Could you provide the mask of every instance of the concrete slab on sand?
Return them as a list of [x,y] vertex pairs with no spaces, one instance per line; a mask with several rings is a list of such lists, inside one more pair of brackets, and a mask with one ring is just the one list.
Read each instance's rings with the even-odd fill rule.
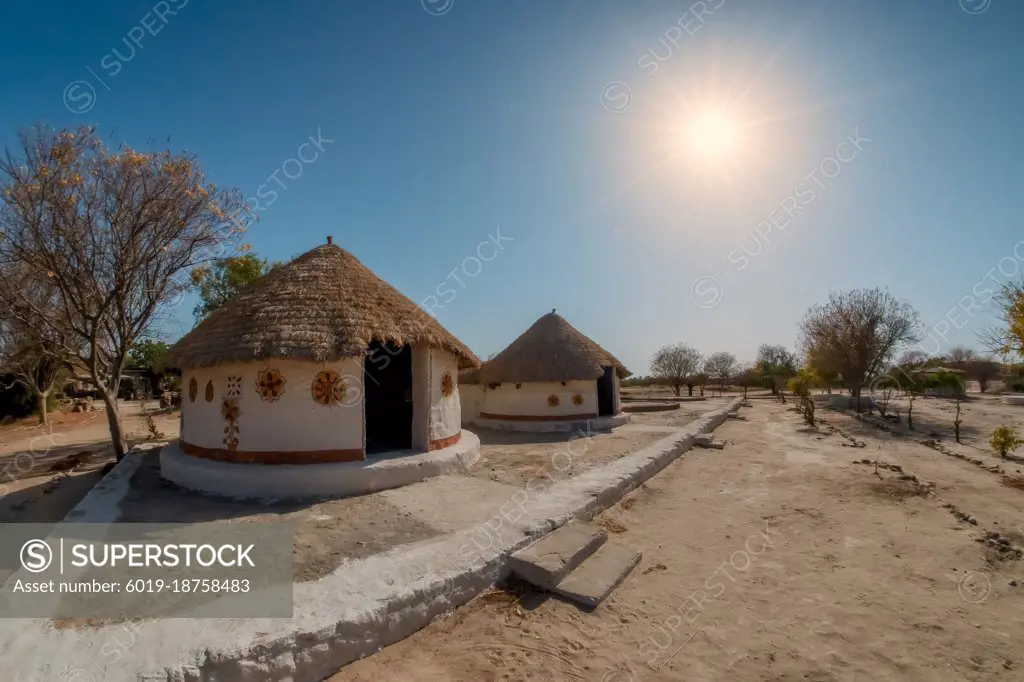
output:
[[606,543],[578,567],[567,575],[552,591],[566,598],[589,607],[595,607],[609,595],[626,577],[640,561],[642,553],[616,543]]
[[510,570],[529,582],[544,589],[552,589],[570,572],[574,570],[597,550],[607,540],[607,530],[593,523],[573,522],[560,527],[529,546],[511,555],[509,562]]
[[[465,526],[452,510],[431,518],[453,530],[363,557],[343,557],[338,566],[318,579],[294,584],[294,617],[287,619],[150,620],[131,624],[130,633],[121,625],[59,629],[50,619],[10,619],[0,623],[0,649],[5,679],[21,682],[67,679],[102,679],[108,682],[136,682],[140,679],[199,682],[320,682],[345,664],[402,639],[506,577],[510,555],[540,537],[574,519],[588,519],[612,505],[694,445],[695,436],[712,431],[742,402],[738,399],[705,414],[649,446],[566,480],[521,488],[477,479],[471,484],[452,476],[453,497],[444,500],[454,507],[464,506],[459,494],[490,495],[490,518],[473,518],[489,509],[482,498],[466,505]],[[92,500],[92,513],[120,516],[118,494],[129,494],[125,478],[115,476],[111,483],[120,490]],[[438,499],[418,501],[422,509],[437,509]],[[434,498],[443,493],[437,487],[424,489]],[[443,477],[416,486],[442,484]],[[117,467],[133,466],[130,456]]]

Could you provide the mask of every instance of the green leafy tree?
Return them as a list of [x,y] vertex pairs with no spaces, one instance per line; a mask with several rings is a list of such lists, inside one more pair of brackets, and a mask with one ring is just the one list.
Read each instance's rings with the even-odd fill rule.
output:
[[169,346],[166,342],[150,339],[144,339],[133,344],[129,350],[129,357],[135,365],[148,371],[156,375],[162,374],[164,369],[162,363],[163,358]]
[[193,282],[198,286],[200,301],[193,310],[197,324],[225,303],[243,288],[267,274],[281,264],[267,261],[252,253],[245,253],[239,256],[217,259],[212,265],[195,268],[191,273]]
[[785,402],[784,395],[782,391],[787,380],[797,374],[797,356],[782,345],[763,344],[758,348],[757,367],[765,387],[770,388],[772,395],[778,395]]

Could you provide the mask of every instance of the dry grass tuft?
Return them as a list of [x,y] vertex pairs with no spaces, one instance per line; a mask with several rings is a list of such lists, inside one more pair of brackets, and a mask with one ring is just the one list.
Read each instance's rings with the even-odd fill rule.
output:
[[606,517],[597,521],[597,524],[605,528],[609,532],[615,534],[620,534],[625,532],[628,530],[625,526],[611,518]]

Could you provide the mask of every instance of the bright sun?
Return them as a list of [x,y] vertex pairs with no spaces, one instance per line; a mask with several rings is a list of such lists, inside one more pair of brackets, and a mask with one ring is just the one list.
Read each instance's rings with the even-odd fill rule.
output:
[[684,133],[686,145],[691,152],[712,159],[723,160],[733,154],[739,145],[740,141],[740,133],[739,126],[736,121],[728,112],[720,111],[706,111],[698,114],[687,126]]

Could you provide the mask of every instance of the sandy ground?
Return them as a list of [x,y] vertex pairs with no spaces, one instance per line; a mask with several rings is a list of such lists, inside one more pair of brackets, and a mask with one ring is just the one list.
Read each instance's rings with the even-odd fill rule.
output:
[[568,478],[635,452],[670,434],[674,430],[692,421],[705,412],[718,409],[727,404],[728,399],[717,398],[683,404],[680,409],[667,412],[632,414],[630,422],[609,432],[548,433],[527,433],[480,429],[475,430],[482,443],[481,458],[466,474],[521,487],[531,479],[546,474],[557,480]]
[[[989,434],[999,426],[1013,426],[1024,434],[1024,406],[1005,405],[999,396],[971,394],[968,399],[961,402],[961,442],[983,450],[989,450],[987,441]],[[936,431],[943,439],[952,439],[954,435],[953,422],[956,411],[956,400],[928,397],[915,400],[913,413],[916,431],[926,435]],[[905,397],[892,402],[889,411],[899,413],[905,425],[908,403]]]
[[[997,475],[841,414],[827,413],[829,425],[817,431],[805,429],[797,415],[774,402],[756,399],[742,421],[727,421],[715,433],[730,443],[724,451],[693,449],[602,516],[622,530],[611,539],[643,550],[643,561],[610,598],[592,613],[518,585],[489,593],[407,639],[337,673],[331,682],[382,680],[734,680],[745,681],[922,680],[1024,680],[1024,567],[1002,550],[1024,545],[1024,491],[1002,486]],[[877,458],[903,470],[881,469],[882,480],[860,458]],[[957,519],[944,504],[970,515],[977,525]],[[1000,533],[1000,541],[983,542],[985,533]]]
[[[0,428],[0,522],[53,522],[61,520],[98,481],[114,459],[105,412],[100,410],[87,413],[52,413],[48,426],[40,426],[32,420],[24,420]],[[124,402],[121,407],[124,429],[130,445],[146,440],[150,436],[140,402]],[[167,438],[176,438],[178,434],[178,412],[155,414],[153,418],[158,430]],[[149,408],[155,408],[157,403],[150,401]]]

